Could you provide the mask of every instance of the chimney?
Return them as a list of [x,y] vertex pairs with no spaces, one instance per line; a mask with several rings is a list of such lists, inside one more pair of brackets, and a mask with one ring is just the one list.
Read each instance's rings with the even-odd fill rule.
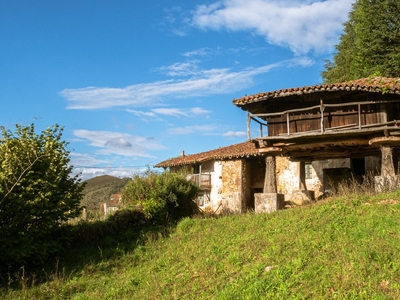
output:
[[183,149],[181,152],[181,157],[184,157],[185,155],[185,151]]

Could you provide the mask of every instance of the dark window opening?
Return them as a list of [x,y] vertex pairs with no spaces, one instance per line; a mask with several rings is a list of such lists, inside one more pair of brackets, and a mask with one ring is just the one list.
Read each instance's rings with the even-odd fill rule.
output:
[[351,159],[351,169],[354,174],[358,176],[362,176],[365,175],[365,158],[354,158],[356,159]]
[[193,174],[200,174],[200,166],[201,165],[197,164],[193,166]]

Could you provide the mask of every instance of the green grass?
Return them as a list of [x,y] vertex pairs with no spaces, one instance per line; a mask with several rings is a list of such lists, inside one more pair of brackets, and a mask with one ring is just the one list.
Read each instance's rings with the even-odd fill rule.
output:
[[50,272],[45,283],[25,283],[21,276],[19,289],[4,289],[0,293],[1,299],[400,299],[400,192],[370,196],[343,197],[305,207],[285,210],[269,214],[254,214],[234,215],[217,218],[203,218],[185,219],[172,228],[136,233],[129,232],[124,236],[110,238],[97,247],[76,249],[59,262],[57,271]]

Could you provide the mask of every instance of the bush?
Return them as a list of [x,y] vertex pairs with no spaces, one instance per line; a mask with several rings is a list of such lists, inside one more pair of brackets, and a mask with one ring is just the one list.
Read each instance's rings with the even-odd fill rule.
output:
[[122,209],[109,216],[105,221],[87,222],[82,222],[73,226],[73,238],[72,243],[74,247],[86,246],[100,243],[108,237],[116,237],[129,230],[139,230],[147,226],[147,221],[142,212],[126,209]]
[[72,168],[69,164],[69,153],[66,149],[67,143],[61,140],[62,130],[57,125],[47,129],[40,134],[36,135],[33,124],[25,127],[17,125],[15,133],[0,127],[0,241],[0,269],[10,271],[23,265],[40,264],[52,255],[60,253],[68,240],[69,227],[65,225],[66,221],[79,215],[81,211],[80,204],[82,188],[79,178],[71,176]]
[[197,205],[192,201],[197,194],[198,188],[193,182],[188,181],[181,175],[175,173],[167,172],[160,174],[154,172],[148,171],[145,176],[135,175],[132,181],[129,182],[122,191],[122,201],[126,204],[132,206],[139,206],[142,210],[147,219],[151,219],[156,223],[165,223],[169,221],[174,221],[186,216],[190,216],[198,212]]

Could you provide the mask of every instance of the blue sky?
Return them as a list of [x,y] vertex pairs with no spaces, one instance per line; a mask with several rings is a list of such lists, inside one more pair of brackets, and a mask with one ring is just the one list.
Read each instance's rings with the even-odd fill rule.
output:
[[84,179],[99,175],[129,176],[168,158],[178,156],[183,149],[188,155],[246,141],[246,113],[232,104],[232,100],[246,95],[286,88],[320,84],[325,58],[330,60],[354,0],[226,0],[216,1],[204,0],[182,1],[173,0],[119,1],[55,0],[0,0],[0,102],[0,125],[12,129],[16,123],[27,125],[34,122],[38,132],[55,123],[65,127],[63,137],[69,143],[71,162]]

